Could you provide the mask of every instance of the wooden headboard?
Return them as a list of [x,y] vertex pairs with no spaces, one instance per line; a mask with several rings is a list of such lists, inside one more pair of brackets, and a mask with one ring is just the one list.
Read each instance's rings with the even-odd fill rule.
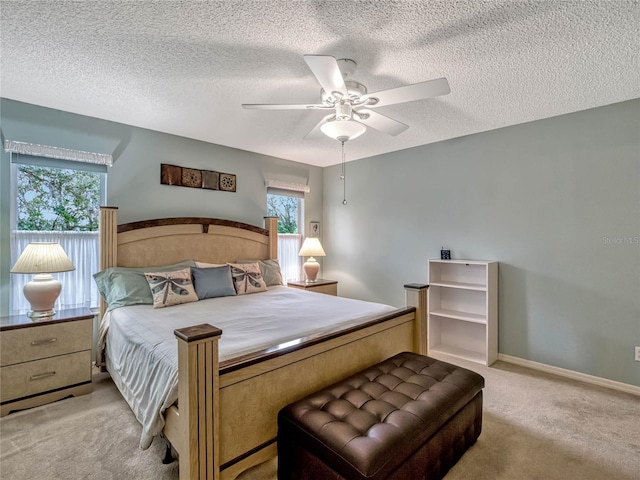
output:
[[[187,217],[156,219],[117,225],[117,207],[100,207],[100,270],[112,267],[149,267],[166,265],[188,260],[210,263],[221,263],[234,262],[240,259],[264,259],[277,258],[277,217],[265,217],[265,229],[244,223],[220,219]],[[105,307],[101,300],[101,317]]]

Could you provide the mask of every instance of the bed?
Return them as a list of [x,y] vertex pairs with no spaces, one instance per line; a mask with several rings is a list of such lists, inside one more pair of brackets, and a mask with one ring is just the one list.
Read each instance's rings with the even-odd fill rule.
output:
[[[103,301],[101,305],[101,338],[106,345],[106,366],[137,417],[152,417],[152,421],[143,420],[142,447],[146,446],[160,429],[179,455],[180,479],[233,479],[241,472],[276,455],[277,412],[284,406],[330,384],[402,351],[426,352],[426,285],[407,284],[407,307],[398,309],[378,304],[348,300],[281,286],[270,287],[265,292],[243,296],[242,302],[251,314],[236,309],[240,297],[217,298],[159,309],[147,305],[110,309]],[[277,258],[277,219],[267,216],[264,228],[226,220],[190,217],[152,220],[117,226],[117,207],[102,207],[100,219],[100,270],[116,267],[152,267],[192,259],[211,264],[223,264],[245,258],[265,260]],[[152,374],[139,375],[153,380],[163,395],[150,410],[162,410],[161,418],[153,418],[155,413],[139,414],[147,405],[149,390],[142,384],[131,383],[122,373],[131,360],[120,353],[128,348],[119,346],[116,331],[123,338],[131,335],[127,330],[143,329],[132,336],[152,338],[147,356],[172,357],[176,369],[152,368]],[[260,328],[255,328],[255,340],[235,333],[234,328],[256,312],[260,314]],[[289,329],[269,323],[283,315],[283,304],[300,317],[286,320]],[[318,323],[311,314],[326,311],[333,325],[316,328]],[[157,314],[166,317],[166,326],[158,327]],[[156,360],[145,360],[153,366]],[[269,318],[261,313],[272,312]]]

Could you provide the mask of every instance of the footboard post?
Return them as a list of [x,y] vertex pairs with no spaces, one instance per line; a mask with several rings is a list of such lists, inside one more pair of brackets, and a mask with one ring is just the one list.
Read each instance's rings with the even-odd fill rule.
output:
[[412,306],[416,308],[415,326],[414,333],[414,352],[424,355],[427,355],[427,298],[428,284],[412,283],[404,285],[406,292],[406,302],[407,306]]
[[218,480],[220,476],[220,465],[218,440],[219,392],[218,359],[218,340],[223,331],[208,324],[204,324],[173,331],[178,339],[178,407],[181,436],[179,455],[179,480]]

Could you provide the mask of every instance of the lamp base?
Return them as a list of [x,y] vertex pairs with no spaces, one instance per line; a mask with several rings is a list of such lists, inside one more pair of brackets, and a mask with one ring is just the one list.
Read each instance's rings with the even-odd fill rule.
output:
[[316,261],[314,257],[309,257],[307,261],[304,263],[303,267],[306,277],[306,283],[315,283],[320,268],[320,264]]
[[32,311],[28,312],[27,316],[33,319],[47,319],[55,315],[55,311],[54,310],[51,310],[47,311]]
[[47,318],[55,315],[54,308],[55,303],[61,291],[61,286],[60,282],[56,280],[49,274],[38,274],[29,282],[24,286],[23,291],[25,297],[30,303],[32,311],[27,314],[31,318]]

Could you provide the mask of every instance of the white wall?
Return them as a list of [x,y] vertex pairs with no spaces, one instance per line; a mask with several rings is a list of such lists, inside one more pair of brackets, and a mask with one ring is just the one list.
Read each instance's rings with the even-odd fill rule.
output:
[[[427,282],[427,258],[438,258],[441,245],[452,250],[453,257],[499,260],[499,352],[510,355],[631,384],[640,385],[640,363],[633,360],[634,346],[640,344],[640,99],[347,163],[348,205],[343,207],[338,165],[324,170],[324,221],[326,253],[323,277],[338,279],[340,294],[402,306],[404,302],[403,282]],[[354,142],[367,140],[365,135]]]

